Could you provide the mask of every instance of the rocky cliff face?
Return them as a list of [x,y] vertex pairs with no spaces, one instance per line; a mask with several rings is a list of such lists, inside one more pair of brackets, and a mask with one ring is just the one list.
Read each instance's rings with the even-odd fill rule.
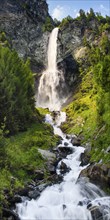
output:
[[58,51],[58,65],[59,69],[63,70],[65,76],[65,80],[67,84],[67,86],[70,91],[73,89],[74,85],[78,80],[78,65],[77,60],[83,55],[84,58],[85,48],[84,39],[86,39],[88,43],[92,45],[92,44],[96,43],[96,44],[98,43],[93,40],[95,39],[98,28],[98,24],[97,20],[93,19],[86,24],[84,20],[79,20],[81,21],[74,20],[70,22],[66,25],[60,28],[59,35],[59,41],[58,46],[59,44]]
[[0,31],[4,31],[6,34],[12,46],[12,47],[16,49],[20,57],[26,58],[30,56],[32,69],[35,73],[36,72],[43,69],[46,63],[46,54],[48,41],[49,33],[47,32],[43,33],[42,27],[45,22],[46,18],[49,17],[48,10],[48,6],[45,0],[0,0]]
[[[45,0],[0,0],[0,30],[5,32],[13,48],[17,50],[19,56],[25,59],[29,57],[31,61],[31,67],[33,72],[40,73],[44,70],[47,64],[47,51],[48,43],[50,32],[47,31],[43,32],[43,26],[45,23],[47,17],[49,17],[52,24],[54,23],[48,12],[48,6]],[[75,19],[60,28],[59,32],[58,41],[58,57],[57,61],[59,70],[63,71],[65,80],[60,83],[59,92],[61,93],[61,97],[65,92],[67,96],[78,81],[78,67],[77,60],[78,56],[82,53],[84,45],[83,41],[85,36],[88,42],[90,43],[94,42],[95,36],[95,31],[97,31],[98,23],[94,18],[86,24],[84,20],[79,21]]]

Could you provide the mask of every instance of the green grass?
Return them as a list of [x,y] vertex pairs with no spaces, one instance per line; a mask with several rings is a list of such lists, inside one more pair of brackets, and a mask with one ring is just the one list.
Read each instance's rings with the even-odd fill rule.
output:
[[110,163],[110,153],[105,153],[109,145],[110,147],[110,126],[104,126],[104,123],[100,128],[97,121],[97,98],[98,94],[96,90],[94,80],[91,71],[88,72],[82,77],[82,81],[80,85],[73,98],[73,102],[68,105],[64,110],[66,111],[67,115],[67,121],[62,126],[62,128],[66,133],[79,135],[80,136],[82,140],[82,144],[85,144],[86,142],[90,142],[92,146],[91,155],[91,162],[99,162],[100,160],[104,163]]
[[46,109],[40,107],[38,108],[37,109],[43,117],[44,115],[45,117],[45,115],[50,113],[48,108],[44,108]]
[[[1,142],[5,147],[5,151],[2,150],[2,157],[0,157],[0,164],[1,168],[0,177],[0,181],[1,201],[3,201],[4,195],[3,191],[7,188],[12,193],[17,189],[24,186],[27,182],[31,181],[35,176],[35,170],[39,169],[43,169],[45,173],[46,178],[47,176],[46,160],[41,156],[42,155],[38,152],[38,148],[45,149],[49,149],[54,147],[59,139],[59,137],[53,134],[53,130],[51,126],[45,123],[40,122],[36,121],[38,122],[33,123],[27,131],[18,133],[17,135],[9,137],[10,138],[3,138],[2,142]],[[3,156],[3,152],[4,154],[4,159]]]
[[93,95],[94,90],[93,85],[92,79],[91,72],[90,72],[84,76],[80,86],[79,89],[74,96],[74,100],[73,101],[70,105],[65,108],[65,110],[67,114],[67,122],[62,126],[64,130],[68,133],[82,134],[83,136],[83,141],[86,141],[93,135],[95,127],[96,127],[96,102],[95,95]]

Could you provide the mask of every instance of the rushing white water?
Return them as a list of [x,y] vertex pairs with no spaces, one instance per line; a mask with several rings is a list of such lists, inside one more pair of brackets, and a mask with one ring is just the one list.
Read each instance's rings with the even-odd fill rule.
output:
[[[87,204],[90,199],[91,203],[96,206],[99,206],[99,202],[104,208],[104,212],[103,220],[109,220],[110,212],[110,197],[105,197],[105,195],[98,187],[91,183],[86,179],[82,179],[79,181],[77,181],[79,174],[84,167],[80,166],[80,154],[85,151],[83,147],[77,147],[72,145],[71,141],[71,137],[67,139],[65,134],[61,131],[59,127],[61,123],[66,118],[65,113],[60,113],[57,117],[56,122],[53,121],[50,115],[46,115],[46,122],[50,123],[53,127],[56,134],[60,134],[62,138],[62,143],[57,147],[65,147],[65,142],[68,147],[73,149],[73,153],[67,156],[67,158],[62,161],[71,169],[70,172],[64,175],[64,178],[62,183],[49,186],[42,192],[40,198],[30,201],[26,200],[22,203],[17,205],[17,211],[19,215],[21,220],[93,220],[90,212],[87,208]],[[60,172],[60,161],[57,170],[58,175]],[[83,204],[81,207],[78,202],[82,202]],[[99,218],[93,218],[96,220],[100,220]]]
[[48,66],[45,72],[43,72],[42,76],[41,76],[39,84],[36,105],[42,107],[51,109],[49,110],[51,111],[56,110],[60,110],[61,106],[64,101],[64,100],[59,98],[58,88],[60,79],[61,78],[63,79],[62,73],[58,71],[57,66],[57,61],[56,63],[57,55],[57,44],[58,28],[54,28],[50,36],[48,48]]

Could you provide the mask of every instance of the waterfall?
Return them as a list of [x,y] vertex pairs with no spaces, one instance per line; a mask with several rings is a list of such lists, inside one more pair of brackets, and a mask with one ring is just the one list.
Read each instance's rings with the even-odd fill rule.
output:
[[54,28],[50,36],[48,48],[48,66],[46,70],[47,71],[44,71],[40,79],[39,85],[38,89],[37,100],[36,102],[37,106],[45,108],[49,108],[50,111],[56,110],[60,110],[61,104],[62,106],[63,99],[60,99],[58,91],[59,81],[60,83],[60,78],[62,77],[60,72],[59,72],[57,68],[57,64],[56,59],[57,61],[57,44],[58,28]]
[[[56,116],[53,120],[51,115],[47,114],[45,120],[48,123],[52,125],[54,130],[54,134],[60,135],[62,139],[60,144],[57,147],[57,149],[65,148],[65,146],[73,151],[65,158],[61,160],[58,164],[56,172],[59,175],[63,175],[63,180],[61,183],[56,184],[49,186],[47,186],[37,199],[22,198],[22,203],[16,205],[16,212],[19,214],[20,220],[82,220],[110,220],[110,197],[107,197],[105,193],[96,186],[88,181],[86,178],[78,179],[80,173],[86,166],[84,167],[80,165],[80,161],[81,153],[84,153],[84,148],[80,146],[79,147],[72,145],[72,135],[68,136],[61,131],[60,127],[61,123],[66,120],[66,114],[63,112],[58,112]],[[60,110],[62,103],[62,101],[59,96],[58,89],[60,82],[61,77],[60,73],[57,69],[57,65],[56,61],[57,55],[57,44],[58,28],[55,28],[52,32],[50,36],[48,50],[48,67],[46,71],[41,76],[39,85],[38,89],[37,106],[46,107],[52,110]],[[64,175],[61,172],[61,161],[69,168],[69,172]],[[35,190],[38,189],[36,185]]]

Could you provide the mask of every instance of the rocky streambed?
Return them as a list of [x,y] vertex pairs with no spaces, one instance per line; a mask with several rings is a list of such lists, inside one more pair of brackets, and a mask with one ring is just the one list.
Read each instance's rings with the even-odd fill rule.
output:
[[[18,190],[12,198],[8,196],[8,190],[6,193],[7,197],[11,204],[11,208],[4,207],[3,212],[3,216],[8,220],[19,220],[28,218],[31,219],[39,219],[39,218],[43,219],[46,214],[45,207],[50,214],[47,215],[47,219],[48,218],[54,219],[54,215],[58,219],[70,217],[74,217],[79,220],[83,215],[83,218],[91,220],[91,219],[96,220],[110,220],[110,198],[98,187],[95,184],[102,187],[109,187],[110,182],[110,178],[109,174],[110,170],[106,165],[101,166],[101,164],[89,164],[90,157],[89,154],[90,149],[90,145],[86,145],[86,150],[82,147],[80,147],[80,140],[77,136],[73,135],[67,135],[62,132],[59,127],[61,123],[65,118],[64,114],[60,113],[53,120],[50,115],[46,115],[46,121],[52,125],[54,129],[54,134],[60,134],[61,139],[56,147],[50,151],[44,150],[39,149],[39,151],[45,159],[48,173],[48,177],[45,178],[44,170],[36,170],[36,178],[25,186],[23,189]],[[53,209],[57,210],[54,213]]]

